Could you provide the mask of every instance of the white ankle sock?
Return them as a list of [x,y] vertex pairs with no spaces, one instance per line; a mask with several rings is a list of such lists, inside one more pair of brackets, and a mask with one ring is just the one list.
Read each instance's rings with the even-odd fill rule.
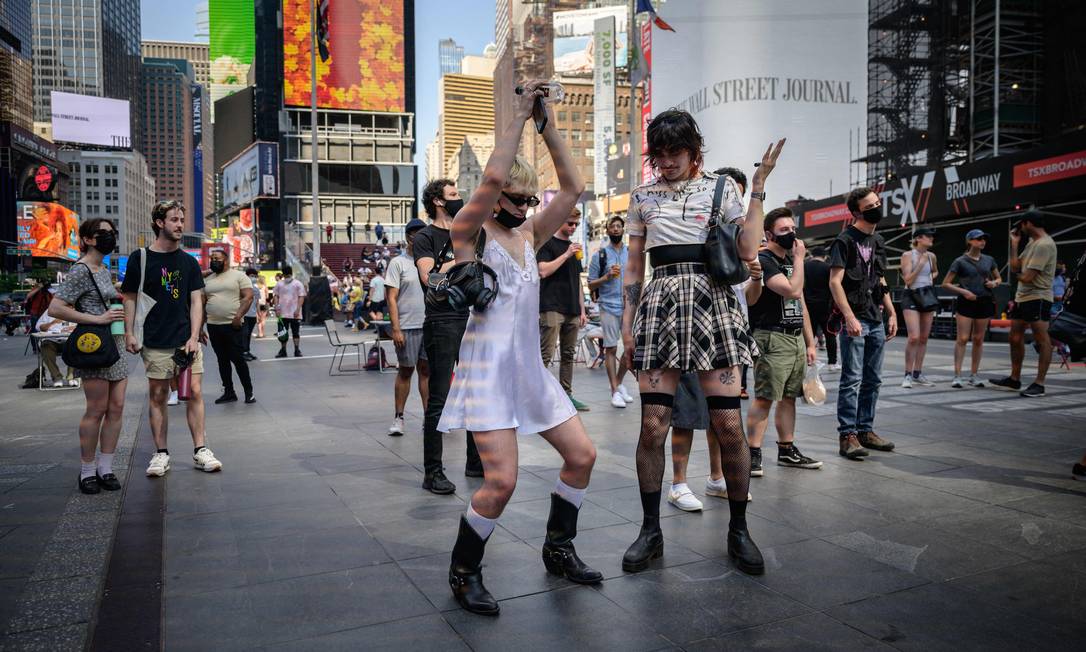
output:
[[86,462],[81,462],[80,480],[90,477],[95,477],[97,468],[96,461]]
[[106,454],[100,452],[98,455],[97,467],[99,475],[104,476],[108,474],[112,474],[113,472],[112,464],[115,453]]
[[684,482],[685,483],[673,483],[671,488],[673,492],[678,493],[682,493],[684,490],[689,491],[688,485]]
[[496,523],[496,519],[490,519],[479,514],[474,509],[470,502],[465,516],[468,523],[484,541],[489,538],[495,527]]
[[721,488],[725,488],[725,481],[723,477],[717,480],[713,480],[712,478],[707,478],[707,484],[716,487]]
[[588,487],[579,489],[570,486],[565,483],[559,478],[556,482],[555,493],[579,509],[582,503]]

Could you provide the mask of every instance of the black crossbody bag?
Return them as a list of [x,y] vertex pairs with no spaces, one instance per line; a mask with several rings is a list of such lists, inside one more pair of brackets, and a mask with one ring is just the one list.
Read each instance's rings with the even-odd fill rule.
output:
[[[446,255],[451,251],[452,243],[451,236],[441,248],[435,258],[435,266],[428,276],[427,289],[425,295],[424,302],[432,307],[437,307],[448,303],[448,292],[450,285],[450,273],[452,268],[447,272],[435,271],[444,264]],[[485,230],[480,229],[476,239],[475,247],[476,261],[481,260],[486,237]]]
[[[65,342],[62,353],[62,359],[67,366],[78,369],[97,369],[110,367],[121,358],[109,325],[93,324],[79,324]],[[78,263],[87,268],[91,282],[108,312],[110,304],[104,299],[93,273],[85,263]],[[79,311],[78,298],[75,307]]]
[[708,233],[703,248],[704,261],[709,275],[717,282],[724,285],[735,285],[743,282],[750,277],[749,270],[739,255],[738,242],[742,228],[736,223],[721,223],[717,218],[727,177],[720,175],[716,182],[712,207],[708,224]]

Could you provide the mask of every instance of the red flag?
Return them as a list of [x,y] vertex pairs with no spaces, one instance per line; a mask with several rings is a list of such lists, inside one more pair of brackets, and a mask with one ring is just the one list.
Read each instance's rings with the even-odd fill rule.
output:
[[651,3],[651,0],[638,0],[635,13],[640,13],[645,12],[649,13],[655,24],[658,28],[674,32],[676,31],[666,22],[658,16]]

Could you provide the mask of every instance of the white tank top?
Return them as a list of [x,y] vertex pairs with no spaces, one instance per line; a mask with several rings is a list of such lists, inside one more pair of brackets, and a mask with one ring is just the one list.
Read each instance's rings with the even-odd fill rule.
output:
[[[909,289],[917,289],[933,285],[932,272],[930,257],[925,254],[920,272],[915,278],[912,284],[908,285]],[[914,269],[917,264],[917,261],[920,256],[920,252],[913,248],[911,251],[913,261]]]

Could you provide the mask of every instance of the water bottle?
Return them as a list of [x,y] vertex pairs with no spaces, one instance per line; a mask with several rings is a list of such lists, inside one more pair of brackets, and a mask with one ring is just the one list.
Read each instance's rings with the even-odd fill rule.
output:
[[[125,334],[125,327],[123,319],[111,322],[110,327],[110,331],[112,335],[116,336]],[[123,304],[115,299],[110,305],[110,309],[118,309],[123,308]]]
[[[556,104],[560,103],[564,100],[565,94],[564,87],[558,82],[553,81],[543,84],[540,88],[543,92],[543,98],[545,103],[552,104]],[[515,89],[517,95],[523,94],[524,88],[518,85]]]
[[186,365],[186,366],[181,367],[178,377],[178,399],[181,401],[188,401],[191,397],[191,376],[192,378],[191,366]]

